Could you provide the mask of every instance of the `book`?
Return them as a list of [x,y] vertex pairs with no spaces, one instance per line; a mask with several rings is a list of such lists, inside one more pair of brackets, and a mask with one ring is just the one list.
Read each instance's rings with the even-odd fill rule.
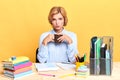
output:
[[2,61],[3,64],[11,64],[11,65],[20,63],[25,61],[29,61],[29,58],[25,56],[19,56],[21,57],[16,57],[13,61],[12,57]]
[[36,66],[37,71],[45,71],[54,70],[58,70],[60,68],[54,63],[35,63],[35,68]]
[[4,63],[3,66],[7,67],[8,66],[14,67],[15,66],[23,64],[29,62],[29,60],[27,61],[20,62],[16,64],[8,64]]
[[16,70],[20,69],[25,67],[32,66],[32,62],[28,61],[30,62],[26,62],[26,63],[15,66],[4,66],[5,69]]
[[79,67],[77,71],[78,72],[88,72],[89,68],[88,70],[87,66],[83,65]]
[[6,73],[4,75],[11,78],[17,78],[22,77],[29,74],[33,73],[33,71],[31,70],[18,74],[14,75]]
[[17,74],[31,70],[32,70],[32,67],[30,66],[28,67],[27,67],[16,70],[4,69],[3,73],[5,74],[9,74],[13,75]]

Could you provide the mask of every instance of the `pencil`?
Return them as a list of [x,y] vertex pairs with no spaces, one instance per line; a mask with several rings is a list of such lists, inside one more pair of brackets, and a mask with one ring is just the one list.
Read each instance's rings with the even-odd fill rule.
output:
[[75,76],[75,74],[66,74],[59,77],[62,78],[71,76]]
[[55,77],[55,75],[51,74],[43,74],[39,73],[39,75],[48,76]]

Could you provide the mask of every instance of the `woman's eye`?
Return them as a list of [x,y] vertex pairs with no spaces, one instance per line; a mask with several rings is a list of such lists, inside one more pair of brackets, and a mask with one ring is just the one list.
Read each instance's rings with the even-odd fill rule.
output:
[[64,18],[59,18],[59,20],[62,20]]
[[55,21],[55,19],[52,19],[52,21]]

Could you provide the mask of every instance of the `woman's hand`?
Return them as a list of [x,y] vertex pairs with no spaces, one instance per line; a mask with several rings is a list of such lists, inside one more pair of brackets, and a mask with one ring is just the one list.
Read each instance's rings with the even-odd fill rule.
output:
[[46,46],[48,42],[53,42],[54,40],[54,34],[48,34],[43,41],[42,44]]
[[69,45],[70,44],[72,43],[72,39],[70,37],[65,34],[64,34],[56,40],[60,41],[59,42],[67,41]]

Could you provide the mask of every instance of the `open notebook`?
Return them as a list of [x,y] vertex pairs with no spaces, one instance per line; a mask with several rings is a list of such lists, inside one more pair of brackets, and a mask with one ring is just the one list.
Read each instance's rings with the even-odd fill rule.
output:
[[58,70],[60,68],[54,63],[35,63],[35,68],[36,66],[37,71],[45,71],[54,70]]
[[61,63],[35,63],[35,68],[36,66],[37,71],[45,71],[54,70],[58,70],[60,68],[64,70],[75,69],[76,65],[75,67],[75,64],[71,64]]

